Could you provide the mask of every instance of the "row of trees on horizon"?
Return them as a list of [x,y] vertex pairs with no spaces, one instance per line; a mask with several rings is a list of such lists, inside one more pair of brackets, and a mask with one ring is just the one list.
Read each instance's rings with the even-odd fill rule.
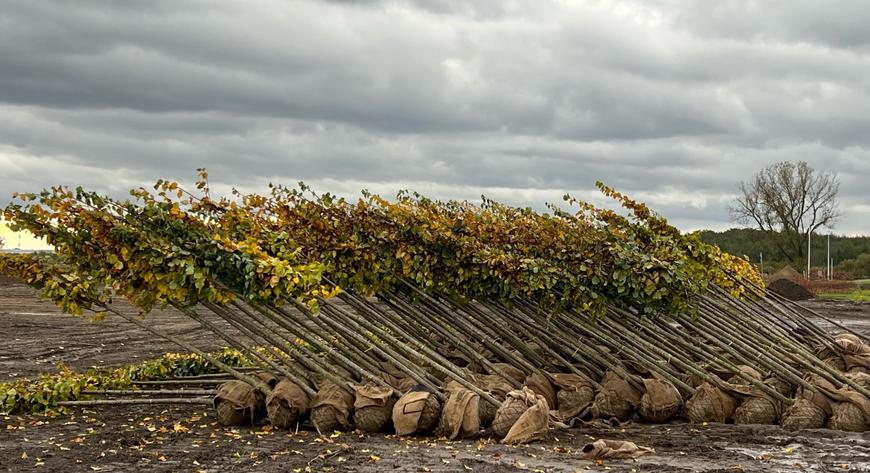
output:
[[[777,246],[776,239],[784,236],[775,233],[771,234],[761,230],[749,228],[734,228],[721,232],[707,230],[699,232],[702,240],[718,246],[723,250],[732,254],[745,257],[760,268],[763,266],[763,272],[769,274],[776,273],[788,264],[798,271],[804,272],[806,268],[805,254],[798,258],[790,258]],[[830,253],[834,263],[834,273],[836,277],[856,279],[870,277],[870,236],[850,237],[846,236],[830,235]],[[827,255],[828,234],[813,233],[811,240],[811,267],[824,269]]]
[[[739,194],[729,207],[732,221],[751,228],[737,228],[722,232],[703,231],[700,237],[730,253],[744,256],[759,266],[763,272],[770,274],[790,265],[811,277],[817,277],[819,269],[824,278],[831,276],[840,279],[870,277],[870,237],[847,237],[829,235],[840,217],[838,197],[840,182],[836,172],[815,170],[803,161],[794,162],[784,161],[767,166],[756,173],[751,180],[738,183]],[[829,272],[829,254],[833,271]]]

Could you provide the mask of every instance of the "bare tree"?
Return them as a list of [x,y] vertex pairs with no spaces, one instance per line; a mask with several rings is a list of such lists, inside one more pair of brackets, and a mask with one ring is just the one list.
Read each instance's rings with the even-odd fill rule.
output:
[[750,182],[741,182],[739,188],[741,193],[730,209],[732,219],[737,222],[753,225],[769,234],[782,253],[793,263],[802,262],[806,252],[807,240],[812,232],[823,226],[832,228],[839,216],[837,196],[839,189],[839,180],[836,174],[816,172],[805,162],[780,162],[769,166],[758,172]]

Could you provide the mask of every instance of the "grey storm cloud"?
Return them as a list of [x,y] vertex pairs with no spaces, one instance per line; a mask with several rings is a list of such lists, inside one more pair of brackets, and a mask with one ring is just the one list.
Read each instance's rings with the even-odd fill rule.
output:
[[443,198],[477,199],[482,193],[512,204],[540,208],[567,193],[599,202],[592,185],[599,179],[647,202],[683,229],[728,228],[727,206],[740,182],[768,163],[803,159],[819,170],[837,172],[842,180],[840,233],[870,233],[870,112],[870,30],[863,24],[870,15],[868,2],[753,1],[703,2],[668,0],[579,2],[534,0],[178,1],[120,2],[105,0],[55,1],[5,0],[0,13],[0,202],[12,193],[57,184],[80,184],[115,193],[167,177],[190,181],[198,167],[208,167],[215,187],[264,190],[266,183],[304,180],[319,190],[354,196],[363,188],[389,195],[405,187]]

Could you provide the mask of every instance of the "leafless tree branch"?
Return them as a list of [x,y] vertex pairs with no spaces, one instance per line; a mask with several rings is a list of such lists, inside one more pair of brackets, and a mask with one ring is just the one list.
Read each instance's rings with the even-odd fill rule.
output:
[[741,182],[739,186],[740,194],[730,208],[732,220],[744,224],[754,226],[767,233],[791,262],[795,263],[804,258],[807,239],[811,233],[822,227],[832,228],[839,216],[837,195],[840,183],[835,173],[817,172],[802,162],[782,162],[771,165],[758,172],[750,182]]

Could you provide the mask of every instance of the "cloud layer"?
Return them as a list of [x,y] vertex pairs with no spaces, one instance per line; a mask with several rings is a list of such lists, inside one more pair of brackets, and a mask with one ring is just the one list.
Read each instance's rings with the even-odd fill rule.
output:
[[839,1],[822,9],[811,1],[729,1],[715,7],[693,1],[424,1],[154,1],[150,2],[6,0],[0,16],[0,196],[60,183],[89,185],[114,193],[164,177],[194,177],[195,168],[207,166],[217,186],[262,189],[266,183],[304,180],[320,190],[353,195],[363,187],[389,195],[404,187],[443,197],[476,199],[482,193],[514,204],[540,207],[567,192],[593,200],[592,184],[599,179],[650,203],[683,229],[730,227],[726,208],[739,183],[770,162],[802,159],[820,170],[837,172],[842,180],[840,233],[870,233],[870,132],[870,31],[864,24],[870,5],[862,1]]

